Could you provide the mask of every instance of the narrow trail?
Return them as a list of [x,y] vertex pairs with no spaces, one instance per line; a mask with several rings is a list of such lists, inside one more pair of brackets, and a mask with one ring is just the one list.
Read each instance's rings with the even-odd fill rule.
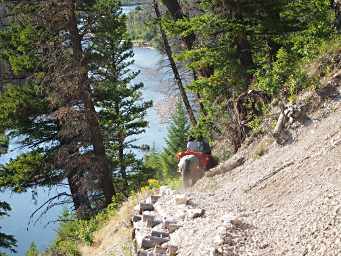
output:
[[[139,255],[155,256],[168,255],[191,256],[242,256],[250,255],[275,256],[279,255],[316,256],[341,256],[341,90],[338,86],[338,95],[324,103],[318,111],[308,115],[312,121],[291,131],[294,140],[289,144],[282,147],[273,142],[266,154],[258,158],[252,157],[254,148],[251,146],[237,153],[229,162],[244,158],[242,165],[224,173],[220,170],[230,166],[228,162],[223,163],[214,170],[218,175],[208,175],[200,180],[191,189],[175,191],[163,188],[153,204],[153,209],[139,212],[139,208],[128,207],[130,216],[142,214],[134,223],[135,229],[134,233],[138,245],[142,246],[144,237],[149,244]],[[118,249],[122,243],[129,244],[129,224],[115,221],[99,233],[96,246],[83,251],[82,255],[131,255]],[[153,250],[154,242],[164,249]],[[170,229],[164,224],[168,222],[176,226]],[[160,239],[149,238],[153,235],[159,236]],[[126,237],[124,241],[117,239],[117,237]],[[119,232],[124,232],[124,236],[118,236]],[[170,248],[177,254],[170,254]],[[126,216],[126,211],[121,214]]]
[[[270,256],[279,255],[312,255],[316,256],[327,255],[334,256],[341,255],[341,101],[337,97],[311,116],[312,122],[292,131],[294,140],[290,145],[280,146],[274,143],[268,153],[257,159],[248,156],[244,164],[224,174],[203,178],[192,188],[188,191],[173,191],[162,194],[155,207],[158,215],[165,219],[175,219],[179,228],[171,234],[167,243],[178,248],[177,255],[184,256],[195,256],[266,255]],[[182,204],[176,203],[179,197],[186,197],[186,203]],[[243,151],[233,157],[237,159],[248,153]],[[193,211],[205,213],[193,218]],[[170,255],[153,253],[145,255]]]
[[[225,174],[203,179],[198,182],[187,195],[190,199],[192,204],[205,211],[204,217],[186,222],[172,237],[171,242],[179,246],[178,255],[270,255],[341,255],[341,106],[340,99],[336,98],[312,117],[312,123],[295,131],[295,140],[292,144],[284,146],[273,145],[269,153],[258,159],[250,159],[243,165]],[[327,112],[331,112],[328,117],[323,119]]]

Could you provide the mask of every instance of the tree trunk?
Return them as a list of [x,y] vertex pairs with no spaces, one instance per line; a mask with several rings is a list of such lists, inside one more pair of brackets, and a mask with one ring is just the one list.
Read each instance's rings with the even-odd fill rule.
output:
[[197,122],[191,106],[189,101],[185,90],[178,70],[174,59],[173,56],[172,50],[169,44],[167,36],[163,28],[162,29],[161,19],[161,15],[158,4],[157,4],[156,0],[153,0],[154,10],[155,8],[155,13],[158,19],[159,26],[163,42],[166,53],[170,62],[171,67],[173,72],[176,83],[178,87],[184,104],[188,114],[191,122],[193,126],[196,126]]
[[90,202],[88,196],[84,192],[82,193],[81,183],[80,179],[81,178],[76,175],[69,175],[67,179],[68,179],[68,182],[75,210],[78,219],[87,219],[92,215],[92,211]]
[[[250,44],[245,33],[241,33],[234,39],[237,50],[238,58],[239,58],[241,71],[248,85],[252,82],[252,76],[250,72],[254,65],[251,48]],[[222,8],[223,15],[229,18],[236,18],[242,21],[243,19],[241,1],[222,0],[220,4]]]
[[335,22],[335,26],[338,34],[339,33],[341,32],[341,0],[332,0],[332,5],[335,11],[335,18],[336,16]]
[[125,143],[121,140],[120,139],[119,146],[119,153],[118,151],[119,163],[120,173],[123,179],[126,190],[127,193],[128,191],[128,185],[129,187],[127,176],[126,169],[124,161],[124,147],[123,143]]
[[248,84],[249,85],[250,84],[252,80],[252,76],[250,73],[251,69],[255,66],[253,61],[251,47],[249,42],[245,34],[241,34],[236,40],[237,49],[240,62],[241,69]]
[[[163,3],[167,8],[172,17],[175,21],[186,18],[178,1],[176,0],[162,0]],[[181,39],[184,43],[187,50],[191,50],[193,47],[195,39],[196,41],[196,36],[193,32],[186,36],[187,37],[182,37]],[[201,97],[200,93],[197,93],[197,97],[199,102],[199,106],[201,111],[205,116],[207,113],[201,101],[200,102]],[[194,81],[198,79],[197,74],[195,70],[193,70],[193,79]],[[201,70],[199,70],[199,74],[208,73]]]
[[[179,3],[177,0],[162,0],[163,3],[167,8],[170,14],[175,21],[185,18],[185,16]],[[193,32],[188,35],[184,37],[182,37],[182,41],[183,41],[185,45],[188,50],[192,49],[194,42],[196,38],[195,34]]]
[[81,98],[84,104],[86,117],[90,132],[90,140],[93,146],[95,156],[99,164],[101,169],[98,174],[100,182],[100,186],[103,191],[105,199],[105,206],[111,203],[113,195],[115,194],[112,177],[112,173],[110,169],[110,165],[106,157],[104,144],[96,111],[91,96],[91,91],[88,79],[88,68],[83,52],[81,44],[81,37],[78,28],[77,19],[75,13],[75,0],[68,0],[69,8],[69,18],[68,29],[71,37],[74,65],[79,68],[80,76],[78,81]]

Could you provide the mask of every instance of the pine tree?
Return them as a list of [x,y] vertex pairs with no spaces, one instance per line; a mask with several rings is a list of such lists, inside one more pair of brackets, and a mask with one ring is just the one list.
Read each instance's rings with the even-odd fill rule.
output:
[[124,191],[129,189],[127,169],[130,169],[139,162],[132,151],[132,149],[137,148],[134,144],[138,135],[144,132],[148,124],[145,120],[146,110],[151,106],[151,102],[142,102],[141,97],[141,92],[142,84],[132,85],[125,83],[107,84],[101,91],[105,97],[110,97],[114,100],[101,103],[100,105],[101,109],[99,113],[103,120],[102,125],[105,131],[106,145],[108,154],[111,158],[117,171],[123,180],[125,186]]
[[39,251],[35,243],[33,242],[32,242],[30,247],[28,251],[26,252],[26,256],[39,256]]
[[96,7],[100,15],[98,15],[96,28],[92,48],[94,52],[93,57],[98,62],[105,68],[105,72],[99,70],[96,66],[91,70],[94,75],[93,84],[95,84],[95,94],[97,101],[96,105],[99,110],[99,115],[106,143],[107,153],[111,159],[114,167],[114,173],[118,172],[123,180],[124,186],[123,190],[125,193],[129,189],[127,169],[134,169],[139,163],[131,149],[135,147],[133,144],[136,140],[137,136],[143,133],[148,124],[145,119],[146,111],[152,105],[151,101],[143,102],[141,91],[144,88],[142,83],[136,84],[132,84],[132,80],[137,77],[138,72],[130,72],[129,67],[133,62],[133,56],[132,45],[126,34],[126,17],[121,15],[120,4],[116,1],[99,1]]
[[[287,80],[301,59],[311,57],[315,50],[322,41],[333,35],[335,18],[329,1],[310,0],[298,1],[283,0],[277,1],[268,0],[262,1],[243,0],[239,1],[225,0],[211,0],[196,2],[182,2],[163,0],[172,18],[164,18],[163,23],[168,33],[175,42],[195,33],[195,39],[188,48],[177,52],[177,60],[186,64],[189,69],[196,71],[198,77],[187,88],[194,93],[199,93],[206,112],[199,120],[198,124],[203,120],[207,130],[212,131],[216,134],[222,134],[223,130],[215,125],[218,120],[222,120],[222,124],[231,122],[233,113],[227,113],[227,104],[251,88],[263,90],[271,94],[277,94],[285,85]],[[284,55],[289,61],[283,60]],[[178,45],[173,45],[175,49]],[[189,4],[190,8],[186,9]]]
[[[7,233],[0,232],[0,248],[4,248],[14,253],[16,252],[14,248],[16,247],[16,239],[11,235],[5,234]],[[0,133],[0,155],[6,153],[8,145],[8,140],[3,133]],[[4,216],[8,216],[7,212],[11,210],[11,209],[10,205],[6,202],[2,201],[0,201],[0,218],[3,218]],[[0,251],[0,256],[5,256],[6,254]],[[1,229],[2,228],[0,224],[0,231]],[[0,169],[2,168],[0,164]]]
[[[0,232],[0,248],[3,248],[8,250],[14,253],[16,252],[14,248],[16,247],[16,242],[15,238],[11,235],[10,235]],[[9,204],[3,201],[0,201],[0,218],[4,217],[4,216],[8,215],[7,212],[11,210]],[[3,256],[7,254],[0,251],[0,256]],[[0,229],[1,231],[1,227],[0,225]]]
[[[2,112],[2,125],[4,129],[11,129],[11,136],[22,134],[26,136],[22,143],[33,148],[31,152],[19,156],[8,164],[6,171],[2,173],[2,186],[12,187],[17,191],[23,191],[28,187],[43,185],[53,185],[67,178],[69,183],[72,199],[79,216],[88,216],[95,209],[101,208],[110,203],[113,193],[111,175],[105,153],[97,117],[91,97],[91,90],[88,81],[88,63],[82,61],[83,50],[81,46],[81,37],[77,22],[75,7],[75,1],[66,1],[57,3],[53,1],[29,3],[23,2],[7,4],[12,13],[13,21],[1,32],[3,53],[2,57],[9,62],[15,75],[22,77],[21,85],[6,86],[1,96]],[[104,196],[95,201],[91,206],[89,197],[95,196],[99,198],[98,193]],[[19,40],[13,38],[12,34],[19,34]],[[19,14],[22,19],[15,19]],[[55,198],[62,198],[65,193]],[[67,30],[69,33],[60,33]],[[14,103],[12,97],[16,97]]]
[[178,171],[177,164],[178,160],[176,158],[176,154],[186,149],[187,139],[188,134],[190,129],[190,125],[185,111],[182,103],[178,100],[176,104],[176,109],[172,116],[170,124],[168,129],[166,141],[166,145],[161,152],[157,152],[154,147],[148,154],[145,155],[144,164],[145,168],[156,177],[161,180],[176,176]]
[[[110,132],[116,122],[114,112],[115,103],[120,102],[121,119],[127,109],[132,114],[120,123],[128,122],[130,136],[135,132],[140,133],[139,127],[144,128],[146,123],[142,120],[146,109],[151,103],[134,103],[139,97],[140,86],[130,87],[126,84],[137,74],[128,75],[129,58],[133,55],[130,50],[131,44],[122,36],[125,32],[124,18],[120,16],[119,2],[115,0],[77,1],[66,0],[62,1],[49,0],[32,2],[21,1],[17,2],[5,1],[8,5],[13,17],[21,16],[19,20],[14,18],[12,23],[0,32],[2,57],[8,61],[17,76],[22,78],[21,85],[6,85],[4,90],[0,95],[0,127],[11,131],[10,136],[24,135],[22,144],[32,149],[28,153],[20,155],[5,166],[5,171],[1,172],[0,186],[10,188],[18,192],[22,192],[31,187],[40,186],[53,186],[67,179],[71,194],[63,193],[49,200],[48,207],[72,200],[79,218],[87,218],[110,203],[114,192],[112,172],[115,168],[111,148],[113,141],[117,139]],[[102,107],[99,114],[96,107]],[[111,90],[122,95],[114,95]]]
[[173,115],[168,129],[166,141],[166,145],[161,154],[160,159],[161,157],[162,170],[166,177],[171,176],[175,176],[177,172],[177,162],[176,155],[177,153],[186,149],[187,138],[189,129],[189,125],[187,117],[182,104],[178,101],[176,105],[176,110]]

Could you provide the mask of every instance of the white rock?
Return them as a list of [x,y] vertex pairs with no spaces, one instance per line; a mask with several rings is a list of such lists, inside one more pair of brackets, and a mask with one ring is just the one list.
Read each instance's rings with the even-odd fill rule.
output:
[[143,211],[142,217],[142,221],[147,222],[149,220],[154,220],[154,219],[156,215],[156,213],[151,211],[145,211],[144,213]]
[[140,209],[139,205],[136,205],[133,210],[134,213],[138,215],[139,213],[140,215]]
[[143,202],[139,203],[139,206],[138,204],[140,214],[141,214],[146,211],[154,211],[154,207],[153,204],[145,203],[141,203]]
[[159,195],[152,195],[150,198],[151,201],[153,205],[154,204],[161,198],[161,195],[157,194]]
[[140,226],[140,227],[135,229],[135,240],[138,248],[142,248],[143,239],[149,234],[149,229],[144,228]]
[[159,247],[161,246],[156,246],[153,251],[153,254],[156,255],[166,255],[167,251],[167,248]]
[[224,242],[224,241],[221,235],[216,235],[214,238],[213,243],[214,241],[215,246],[221,246]]
[[213,248],[210,252],[210,256],[222,256],[222,254],[217,250],[219,249]]
[[181,227],[180,225],[176,224],[169,224],[167,227],[168,232],[171,233],[175,232],[175,231]]
[[223,222],[225,225],[229,224],[233,222],[233,220],[237,219],[237,217],[231,214],[227,214],[223,216]]
[[168,187],[166,186],[161,186],[159,190],[160,191],[160,195],[162,196],[166,195],[170,195],[174,194],[174,191]]
[[165,224],[161,223],[157,225],[152,228],[152,231],[161,232],[165,231],[164,230],[163,225]]
[[145,203],[149,204],[153,204],[152,203],[151,197],[148,197],[145,201]]
[[178,205],[183,204],[187,204],[188,200],[187,196],[184,194],[178,194],[180,195],[176,195],[175,198],[175,203]]
[[132,222],[137,222],[142,220],[142,216],[140,215],[134,215],[132,218]]

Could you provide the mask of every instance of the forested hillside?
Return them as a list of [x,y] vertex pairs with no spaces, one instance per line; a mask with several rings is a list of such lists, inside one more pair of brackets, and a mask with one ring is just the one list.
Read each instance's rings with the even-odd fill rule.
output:
[[[163,1],[167,11],[159,20],[169,41],[176,40],[176,46],[182,46],[173,49],[173,56],[178,61],[184,63],[193,73],[193,82],[187,87],[190,91],[198,95],[198,100],[202,103],[201,114],[197,119],[198,125],[203,131],[210,131],[209,136],[219,135],[226,131],[232,133],[234,149],[236,151],[256,121],[266,110],[266,103],[261,106],[248,106],[247,101],[258,101],[254,96],[247,94],[251,89],[260,92],[263,100],[268,102],[274,98],[287,99],[293,101],[299,91],[313,85],[309,80],[304,69],[304,64],[318,55],[323,43],[326,47],[331,47],[331,40],[337,37],[337,12],[330,1],[308,1],[242,1],[203,1],[199,4],[190,2],[183,3],[175,1]],[[234,112],[234,99],[239,101],[238,109]],[[225,120],[235,120],[238,124]],[[226,129],[226,121],[231,128]]]
[[[66,205],[69,210],[63,214],[56,240],[44,254],[49,255],[80,255],[77,242],[92,243],[92,234],[112,216],[123,202],[142,188],[153,189],[161,184],[178,182],[176,153],[185,149],[188,136],[204,137],[212,144],[224,140],[224,153],[215,155],[221,161],[227,159],[239,150],[246,139],[266,132],[262,127],[263,120],[271,114],[271,107],[297,103],[299,92],[320,89],[322,77],[326,77],[334,70],[328,60],[320,67],[319,78],[310,71],[311,64],[326,54],[340,54],[341,4],[339,0],[163,0],[143,1],[95,0],[91,1],[75,0],[15,1],[3,0],[1,6],[0,25],[0,130],[0,154],[5,152],[8,143],[15,138],[26,150],[0,167],[0,189],[21,193],[40,187],[66,186],[67,191],[52,197],[33,214],[33,219],[41,216],[54,206]],[[163,53],[173,82],[173,88],[160,88],[177,97],[175,110],[170,121],[165,147],[160,151],[154,150],[153,145],[139,145],[136,141],[148,128],[147,111],[156,106],[142,97],[144,84],[134,82],[140,73],[130,70],[133,63],[133,41],[156,47]],[[0,246],[14,248],[15,244],[13,237],[0,233]],[[141,4],[130,13],[123,16],[121,6]],[[0,215],[11,208],[0,201]],[[140,157],[136,151],[151,148]]]

